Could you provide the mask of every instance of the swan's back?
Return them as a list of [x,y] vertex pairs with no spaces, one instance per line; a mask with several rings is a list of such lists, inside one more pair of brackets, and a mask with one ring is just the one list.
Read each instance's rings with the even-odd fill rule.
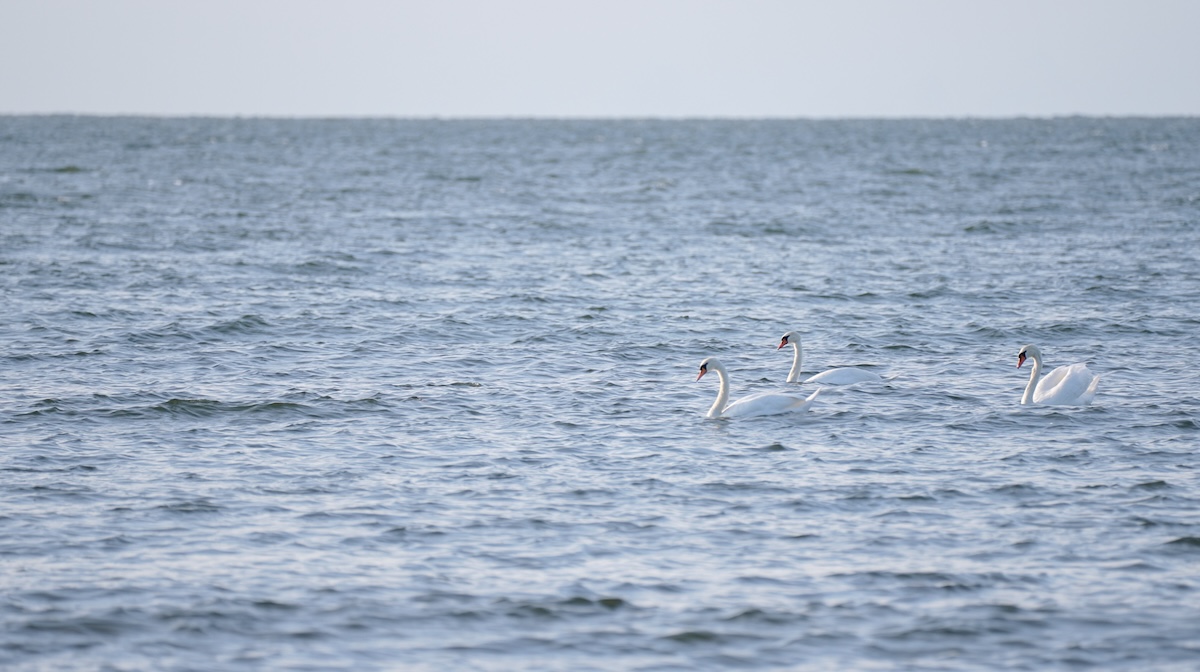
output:
[[749,395],[732,402],[721,413],[721,417],[746,417],[770,415],[803,411],[808,410],[819,393],[819,388],[806,398],[782,393],[761,393]]
[[1053,405],[1086,405],[1091,403],[1097,391],[1099,376],[1090,371],[1083,362],[1070,365],[1057,367],[1038,382],[1033,398],[1034,403]]
[[862,369],[850,367],[842,367],[829,370],[810,377],[804,382],[838,385],[847,385],[865,382],[879,382],[883,379],[875,373]]

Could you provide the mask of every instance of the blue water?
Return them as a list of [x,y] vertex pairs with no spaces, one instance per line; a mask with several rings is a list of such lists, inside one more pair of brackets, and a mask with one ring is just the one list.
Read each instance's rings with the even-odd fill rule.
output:
[[[1200,119],[733,121],[313,120],[0,117],[0,667],[10,670],[960,670],[1200,670]],[[714,375],[695,381],[700,360],[717,355],[729,370],[734,395],[784,389],[791,353],[775,349],[786,330],[803,333],[806,374],[852,364],[881,374],[884,383],[825,388],[809,413],[717,420],[703,418],[718,389]],[[1090,407],[1021,407],[1029,367],[1015,368],[1018,348],[1037,343],[1050,367],[1084,361],[1102,380]]]

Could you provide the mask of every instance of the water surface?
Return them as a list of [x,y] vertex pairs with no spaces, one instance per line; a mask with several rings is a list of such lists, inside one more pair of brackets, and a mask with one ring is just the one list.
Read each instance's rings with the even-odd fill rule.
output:
[[[1063,119],[900,121],[574,121],[308,120],[0,117],[0,557],[0,666],[13,670],[407,669],[464,670],[1196,669],[1200,661],[1200,500],[1196,358],[1200,329],[1200,122],[1194,119]],[[707,421],[717,381],[695,378],[701,359],[717,355],[730,370],[734,395],[783,389],[791,354],[774,349],[782,332],[802,333],[808,374],[847,364],[879,372],[885,384],[826,389],[807,415]],[[1014,368],[1022,344],[1039,344],[1050,367],[1083,360],[1103,378],[1091,407],[1020,407],[1027,370]]]

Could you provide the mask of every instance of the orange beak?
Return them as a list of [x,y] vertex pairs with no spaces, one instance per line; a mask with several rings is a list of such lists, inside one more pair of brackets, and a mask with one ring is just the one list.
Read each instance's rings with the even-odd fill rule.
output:
[[1026,360],[1026,354],[1022,353],[1018,355],[1018,361],[1017,368],[1020,368],[1025,360]]

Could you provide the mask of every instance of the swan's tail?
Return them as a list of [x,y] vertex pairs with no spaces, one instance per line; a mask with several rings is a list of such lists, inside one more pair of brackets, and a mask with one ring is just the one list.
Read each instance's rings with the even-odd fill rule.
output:
[[792,408],[793,411],[804,411],[809,409],[823,388],[818,387],[813,393],[806,398],[797,402]]
[[1100,375],[1093,375],[1092,380],[1083,394],[1080,398],[1080,403],[1084,405],[1089,405],[1095,397],[1100,379]]

